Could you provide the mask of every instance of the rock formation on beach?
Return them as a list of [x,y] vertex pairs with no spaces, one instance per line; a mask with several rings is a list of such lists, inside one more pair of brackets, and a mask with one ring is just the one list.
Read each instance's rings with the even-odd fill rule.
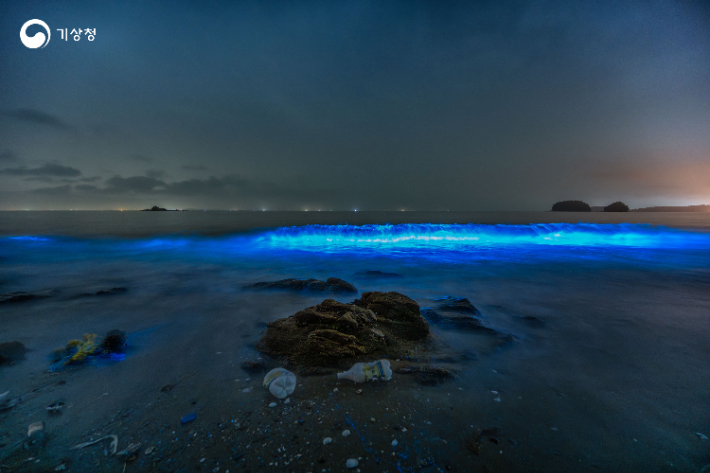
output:
[[274,281],[259,282],[251,285],[243,286],[247,289],[263,289],[302,290],[306,290],[316,292],[343,293],[358,293],[357,289],[351,284],[339,278],[330,277],[325,281],[314,279],[299,279],[293,278]]
[[627,212],[629,211],[629,207],[621,201],[617,201],[605,207],[604,208],[604,212]]
[[582,201],[576,200],[572,200],[568,201],[564,201],[558,202],[553,205],[551,210],[554,211],[581,212],[591,212],[591,207],[586,203]]
[[318,305],[302,310],[292,316],[269,323],[258,344],[258,349],[269,355],[283,358],[287,364],[302,367],[335,367],[344,366],[355,361],[385,356],[402,357],[418,346],[429,337],[429,325],[421,315],[419,305],[407,296],[394,292],[366,292],[361,298],[350,303],[342,303],[329,298]]

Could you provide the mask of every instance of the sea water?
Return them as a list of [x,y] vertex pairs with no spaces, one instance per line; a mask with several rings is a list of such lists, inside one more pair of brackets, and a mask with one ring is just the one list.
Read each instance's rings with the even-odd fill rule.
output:
[[[513,336],[514,342],[501,348],[477,334],[431,325],[437,339],[449,353],[477,353],[457,382],[462,391],[457,418],[449,419],[449,428],[463,428],[483,420],[507,425],[517,438],[546,439],[565,454],[564,469],[586,455],[607,469],[623,458],[633,470],[672,464],[684,472],[710,460],[697,431],[710,435],[710,363],[710,215],[500,213],[355,213],[163,212],[0,213],[0,293],[56,290],[52,299],[0,306],[0,341],[20,340],[34,351],[26,363],[40,370],[47,352],[86,332],[102,333],[117,327],[128,332],[134,349],[125,362],[150,360],[164,372],[191,366],[208,371],[212,359],[201,352],[228,350],[235,360],[256,356],[254,346],[265,324],[333,296],[309,293],[245,291],[246,284],[288,278],[342,278],[354,284],[359,291],[396,291],[415,299],[422,307],[433,306],[444,296],[467,297],[481,312],[485,325]],[[74,297],[114,287],[127,287],[125,295],[96,298]],[[6,384],[22,383],[20,372],[4,370]],[[393,273],[399,277],[373,278],[366,271]],[[226,365],[210,375],[235,377]]]

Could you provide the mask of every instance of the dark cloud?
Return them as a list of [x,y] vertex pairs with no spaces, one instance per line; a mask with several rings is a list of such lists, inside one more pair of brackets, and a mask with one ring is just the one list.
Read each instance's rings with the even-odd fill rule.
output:
[[62,186],[50,187],[40,188],[32,190],[31,193],[43,195],[60,196],[64,196],[70,194],[72,189],[71,185],[67,184]]
[[146,176],[157,179],[163,178],[167,176],[167,173],[163,170],[155,169],[151,169],[147,171],[146,172]]
[[163,181],[151,177],[143,176],[137,176],[125,178],[119,176],[115,176],[105,180],[106,186],[103,192],[116,193],[144,193],[148,194],[156,191],[160,189],[164,189],[165,185]]
[[11,176],[40,176],[63,177],[77,177],[82,174],[80,170],[70,167],[52,163],[48,163],[38,167],[30,168],[25,166],[12,168],[7,168],[0,170],[0,174]]
[[5,150],[7,151],[0,152],[0,162],[5,161],[14,161],[18,159],[16,154],[9,150]]
[[58,117],[38,110],[28,109],[18,109],[0,113],[0,115],[14,120],[53,128],[57,130],[66,131],[72,130],[73,128]]
[[202,165],[184,165],[180,168],[187,171],[206,171],[207,169],[208,168]]

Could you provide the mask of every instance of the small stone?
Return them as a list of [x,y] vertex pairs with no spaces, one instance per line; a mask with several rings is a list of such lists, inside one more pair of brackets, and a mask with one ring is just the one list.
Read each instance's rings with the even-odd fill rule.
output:
[[392,441],[391,444],[394,448],[395,447],[398,445],[398,441],[396,439]]
[[244,393],[248,393],[252,391],[252,389],[253,388],[249,387],[244,389],[240,392]]
[[357,467],[359,463],[357,459],[351,458],[346,461],[346,468],[350,469],[355,468]]
[[269,407],[272,408],[277,406],[278,404],[275,402],[273,402],[269,404]]
[[375,421],[376,423],[376,419],[373,417],[371,417],[370,421],[374,423]]
[[362,389],[358,389],[357,391],[356,389],[356,394],[362,394],[363,390],[362,392]]
[[344,430],[342,433],[343,438],[344,437],[348,437],[349,436],[351,432],[348,430]]
[[150,446],[152,447],[148,447],[144,452],[145,455],[149,455],[152,454],[155,449],[155,446]]
[[334,388],[333,391],[333,393],[335,393],[339,392],[339,389],[338,388]]
[[323,445],[327,445],[331,443],[333,438],[327,437],[323,439]]
[[290,398],[286,398],[284,401],[284,404],[290,404]]

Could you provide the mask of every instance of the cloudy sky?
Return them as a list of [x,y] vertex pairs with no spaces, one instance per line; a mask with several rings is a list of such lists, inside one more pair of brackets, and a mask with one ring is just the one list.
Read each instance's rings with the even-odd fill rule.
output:
[[[622,199],[632,206],[710,203],[710,8],[706,2],[658,0],[570,1],[298,1],[32,2],[9,0],[0,3],[0,209],[99,209],[142,208],[156,204],[171,208],[274,209],[546,210],[557,200],[581,199],[598,206]],[[19,39],[22,24],[37,17],[49,25],[52,37],[43,49],[27,49]],[[96,29],[95,39],[63,40],[58,29]],[[43,29],[35,25],[26,30],[30,37]]]

